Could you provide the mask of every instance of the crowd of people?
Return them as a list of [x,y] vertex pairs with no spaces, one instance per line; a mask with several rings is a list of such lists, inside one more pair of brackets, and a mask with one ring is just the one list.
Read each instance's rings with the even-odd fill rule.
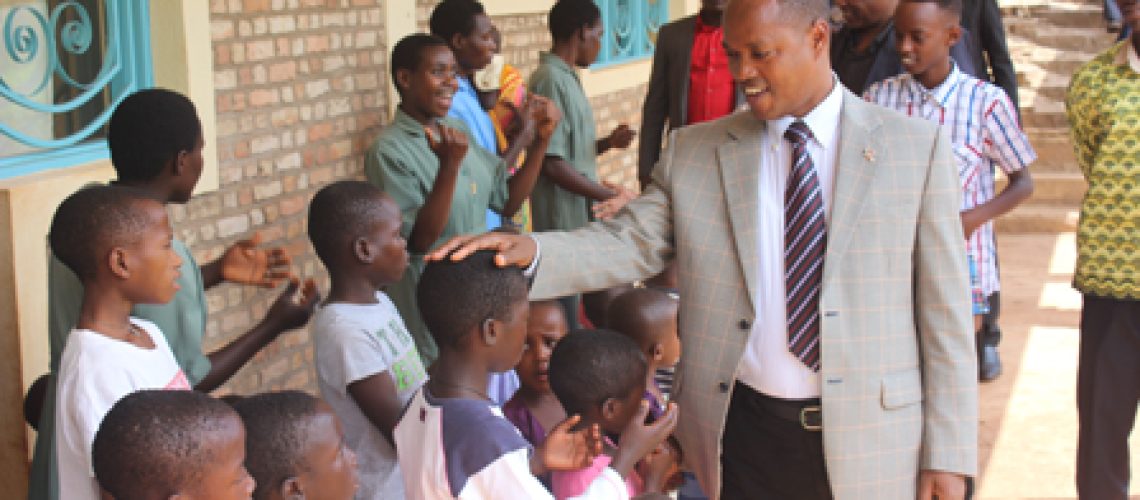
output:
[[[114,110],[107,137],[117,178],[76,191],[58,206],[50,227],[51,372],[28,398],[37,434],[30,499],[666,498],[891,499],[969,499],[977,469],[977,386],[1000,375],[998,258],[992,221],[1031,196],[1034,151],[1019,123],[1015,80],[994,0],[702,0],[700,12],[661,27],[641,119],[637,191],[598,180],[597,156],[631,146],[637,134],[625,123],[599,139],[593,111],[577,72],[597,59],[605,29],[593,0],[557,0],[547,15],[552,44],[528,79],[502,60],[502,38],[479,1],[443,0],[431,13],[430,34],[410,34],[390,49],[390,72],[400,99],[394,116],[363,157],[366,180],[341,180],[320,188],[309,203],[307,235],[331,282],[327,291],[291,275],[289,254],[252,238],[233,245],[216,261],[200,266],[173,231],[164,205],[188,202],[202,169],[203,130],[192,102],[177,92],[153,88],[130,95]],[[1082,498],[1125,498],[1128,490],[1127,438],[1136,412],[1140,328],[1136,241],[1140,107],[1140,36],[1132,35],[1077,72],[1066,101],[1080,165],[1090,184],[1081,223],[1075,285],[1083,294],[1078,485]],[[281,333],[310,323],[319,395],[288,391],[216,398],[207,396]],[[257,326],[213,353],[202,351],[207,289],[223,282],[284,289]],[[1140,27],[1138,0],[1119,0],[1126,28]],[[996,190],[998,169],[1009,181]]]

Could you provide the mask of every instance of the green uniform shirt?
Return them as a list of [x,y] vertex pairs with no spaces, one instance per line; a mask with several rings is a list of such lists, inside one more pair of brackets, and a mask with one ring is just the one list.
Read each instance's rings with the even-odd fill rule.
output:
[[[549,98],[562,112],[562,119],[554,131],[546,155],[563,158],[580,173],[591,180],[597,182],[596,145],[596,128],[590,103],[574,69],[558,56],[544,51],[540,56],[539,65],[528,82],[530,92]],[[531,194],[531,218],[534,231],[561,230],[575,229],[587,224],[592,218],[590,210],[591,200],[561,188],[544,175],[540,175]]]
[[[399,109],[393,122],[383,129],[365,157],[365,172],[370,182],[392,197],[400,208],[403,220],[401,234],[409,238],[418,215],[434,185],[439,168],[439,159],[430,148],[422,125]],[[454,236],[486,232],[486,212],[488,208],[501,212],[509,197],[507,169],[500,158],[478,146],[463,123],[445,117],[439,123],[462,131],[467,135],[469,146],[461,164],[447,222],[434,247]],[[438,357],[438,350],[416,307],[415,291],[424,266],[422,254],[412,253],[409,265],[400,281],[385,290],[398,309],[426,366]]]
[[1119,300],[1140,300],[1140,171],[1140,94],[1140,64],[1128,62],[1131,40],[1125,40],[1099,55],[1074,74],[1066,98],[1066,107],[1079,165],[1088,183],[1088,189],[1082,205],[1077,236],[1077,262],[1073,285],[1082,292]]
[[[162,305],[136,304],[131,315],[154,322],[161,330],[172,350],[176,361],[191,384],[195,385],[209,373],[212,364],[201,349],[207,314],[205,291],[199,267],[190,251],[183,242],[174,239],[173,248],[183,261],[177,282],[180,287],[171,302]],[[57,371],[67,337],[77,322],[83,298],[83,286],[73,272],[51,254],[49,260],[49,327],[50,369],[53,374]],[[54,379],[48,385],[36,440],[29,487],[29,499],[58,499],[57,472],[55,466],[54,420],[55,412],[55,387]]]

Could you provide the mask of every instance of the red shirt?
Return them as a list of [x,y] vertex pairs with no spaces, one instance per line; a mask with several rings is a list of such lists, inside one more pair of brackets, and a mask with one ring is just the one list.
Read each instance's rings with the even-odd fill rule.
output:
[[723,44],[723,31],[721,27],[707,26],[697,15],[691,59],[688,99],[687,125],[719,118],[732,112],[735,102],[735,94],[733,82]]

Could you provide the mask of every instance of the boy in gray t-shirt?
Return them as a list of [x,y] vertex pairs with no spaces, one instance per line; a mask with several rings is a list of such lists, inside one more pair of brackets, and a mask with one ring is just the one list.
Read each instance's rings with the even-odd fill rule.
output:
[[404,498],[404,490],[391,435],[413,393],[425,382],[427,377],[411,337],[391,300],[379,289],[400,279],[408,262],[405,239],[400,235],[400,210],[392,199],[367,182],[343,181],[322,188],[310,204],[308,234],[317,254],[328,270],[331,280],[330,296],[315,315],[312,329],[315,342],[316,369],[321,396],[334,410],[343,423],[346,439],[358,456],[360,486],[356,498]]

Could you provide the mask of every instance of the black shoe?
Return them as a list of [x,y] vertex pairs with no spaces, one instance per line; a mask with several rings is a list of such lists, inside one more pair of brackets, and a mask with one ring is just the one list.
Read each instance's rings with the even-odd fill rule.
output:
[[979,371],[979,380],[982,382],[989,382],[994,380],[1000,376],[1001,372],[1001,363],[998,349],[995,345],[982,344],[978,353],[979,357],[978,363]]

